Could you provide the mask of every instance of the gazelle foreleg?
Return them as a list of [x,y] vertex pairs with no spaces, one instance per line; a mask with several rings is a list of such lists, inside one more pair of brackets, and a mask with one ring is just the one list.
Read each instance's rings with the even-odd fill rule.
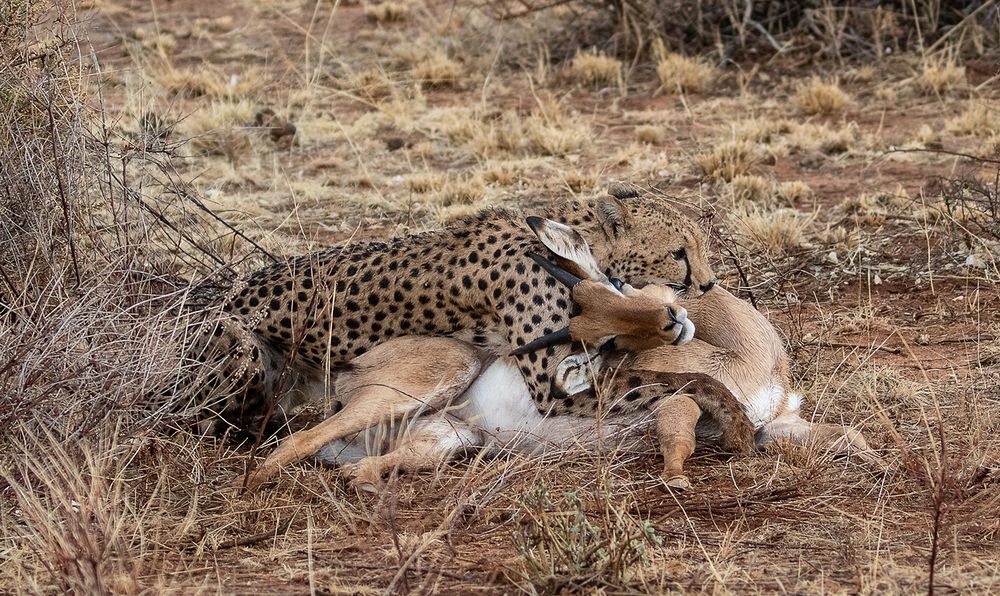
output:
[[664,467],[661,477],[668,487],[679,489],[686,489],[690,487],[690,482],[683,470],[684,464],[694,451],[696,444],[696,427],[702,411],[689,396],[678,394],[660,400],[653,408],[656,421],[656,430],[660,449],[664,458]]
[[335,390],[337,397],[344,405],[343,409],[314,427],[294,433],[283,441],[258,468],[249,474],[245,481],[247,488],[256,488],[282,468],[314,454],[325,445],[378,424],[416,415],[423,411],[442,408],[465,391],[480,372],[482,365],[481,353],[471,345],[449,338],[410,336],[387,341],[351,361],[349,369],[338,374]]
[[349,478],[351,485],[360,490],[374,492],[384,476],[395,471],[410,473],[435,469],[457,454],[470,448],[482,446],[484,437],[478,430],[451,415],[437,415],[432,417],[419,418],[402,430],[403,435],[391,441],[390,450],[383,454],[370,455],[357,462],[342,465],[342,469]]

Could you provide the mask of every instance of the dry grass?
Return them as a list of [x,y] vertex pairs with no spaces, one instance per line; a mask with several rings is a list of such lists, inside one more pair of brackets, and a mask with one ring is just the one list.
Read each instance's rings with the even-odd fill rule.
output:
[[647,144],[661,144],[667,139],[667,132],[665,128],[661,126],[649,125],[644,125],[636,128],[636,137],[639,142]]
[[978,155],[983,158],[997,160],[995,159],[1000,159],[1000,135],[995,135],[984,140],[978,150]]
[[471,205],[483,198],[485,190],[484,184],[477,178],[468,178],[449,181],[443,185],[437,195],[437,202],[443,206],[448,207],[454,205]]
[[166,94],[186,98],[194,98],[205,97],[218,100],[238,100],[258,93],[262,87],[261,77],[257,71],[249,69],[239,73],[225,73],[212,68],[178,68],[167,62],[155,70],[149,75]]
[[406,178],[406,186],[409,191],[420,194],[425,194],[439,189],[444,185],[445,179],[440,173],[434,172],[426,172],[411,175]]
[[[906,15],[881,7],[874,17],[817,7],[810,21],[824,36],[821,54],[798,54],[804,29],[773,29],[781,54],[746,58],[771,43],[753,26],[720,39],[742,70],[663,53],[660,61],[611,66],[613,59],[534,32],[566,29],[558,8],[505,21],[502,28],[484,12],[398,3],[158,3],[155,18],[141,5],[100,0],[86,16],[96,49],[124,37],[128,53],[99,49],[102,73],[90,69],[88,40],[72,37],[74,15],[46,2],[0,3],[0,48],[0,423],[8,431],[0,436],[0,591],[7,593],[390,593],[443,593],[926,592],[931,578],[939,590],[989,594],[1000,589],[995,571],[998,497],[998,259],[994,165],[931,152],[887,153],[905,142],[970,154],[995,151],[999,129],[994,88],[975,89],[946,73],[915,96],[907,71],[920,60],[900,53]],[[190,282],[226,284],[276,255],[292,255],[349,239],[375,239],[424,230],[491,204],[532,214],[560,199],[601,195],[611,179],[631,180],[709,217],[721,283],[755,303],[779,329],[791,354],[794,385],[806,392],[805,416],[859,426],[888,464],[886,470],[784,445],[741,459],[701,450],[688,466],[694,489],[670,496],[654,486],[660,459],[653,447],[464,459],[430,474],[389,478],[377,495],[356,494],[336,471],[303,463],[253,495],[224,489],[250,460],[247,447],[193,433],[192,364],[177,356],[193,322],[177,306],[205,301]],[[843,123],[783,117],[796,98],[798,60],[818,59],[817,72],[838,73],[838,62],[822,58],[854,51],[882,58],[841,75],[842,89],[859,97]],[[295,122],[298,142],[285,148],[251,125],[265,107]],[[979,13],[945,41],[965,49],[990,38]],[[591,62],[584,75],[539,77],[549,67],[573,70],[574,55]],[[877,24],[884,53],[864,44],[861,22]],[[629,87],[608,92],[626,71]],[[772,26],[755,6],[752,21]]]
[[378,101],[392,96],[394,86],[393,82],[383,69],[377,68],[369,68],[360,71],[350,76],[347,82],[347,87],[362,97],[371,101]]
[[662,90],[669,94],[682,93],[703,93],[713,84],[719,75],[716,69],[704,60],[700,58],[688,56],[667,50],[661,39],[656,38],[653,47],[653,52],[656,62],[656,73]]
[[752,207],[748,209],[734,211],[732,215],[733,224],[738,234],[745,238],[750,249],[761,254],[780,256],[801,247],[805,243],[806,229],[811,220],[793,209],[782,208],[774,210]]
[[737,176],[746,175],[758,160],[755,148],[751,143],[744,141],[728,141],[717,146],[709,152],[700,154],[695,157],[695,162],[704,177],[723,180],[728,182],[734,180]]
[[708,90],[713,83],[717,76],[716,70],[710,65],[699,59],[690,57],[675,53],[668,53],[659,59],[656,68],[657,76],[663,89],[668,93],[702,93]]
[[570,78],[582,84],[608,86],[622,84],[622,65],[620,60],[595,51],[590,52],[578,52],[570,64],[568,72]]
[[409,15],[410,9],[410,2],[385,1],[374,4],[366,5],[364,11],[366,16],[377,22],[384,23],[398,22],[403,20]]
[[928,95],[940,95],[963,88],[966,82],[964,66],[958,65],[952,60],[938,58],[940,59],[927,60],[922,63],[920,70],[914,79],[914,85],[919,92]]
[[830,115],[843,111],[851,102],[850,96],[844,92],[836,81],[825,81],[815,77],[806,83],[799,86],[793,100],[794,107],[801,113],[807,115]]
[[973,101],[959,114],[948,121],[946,127],[949,133],[961,135],[986,136],[1000,134],[1000,113],[995,106],[979,101]]
[[770,196],[772,189],[772,184],[762,177],[754,175],[740,174],[732,178],[729,183],[728,188],[734,204],[745,202],[763,204],[769,202]]
[[231,103],[227,102],[213,102],[209,106],[186,119],[180,127],[180,133],[191,139],[190,147],[200,154],[224,156],[228,162],[233,163],[250,158],[253,151],[252,139],[253,131],[254,105],[248,102]]
[[431,86],[449,86],[454,85],[462,79],[464,69],[460,63],[452,59],[442,50],[435,50],[419,58],[413,60],[410,72],[413,79],[423,84]]
[[785,206],[792,207],[804,206],[814,198],[815,194],[811,187],[805,182],[796,180],[782,183],[776,185],[774,192],[779,202]]

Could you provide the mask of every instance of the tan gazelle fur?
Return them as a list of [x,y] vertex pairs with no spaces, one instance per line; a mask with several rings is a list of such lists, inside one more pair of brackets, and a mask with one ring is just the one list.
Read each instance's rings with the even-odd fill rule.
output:
[[[677,304],[674,292],[664,286],[648,285],[637,291],[625,284],[621,293],[630,299],[629,303],[606,300],[600,307],[597,299],[586,297],[593,304],[587,317],[571,319],[570,330],[574,338],[594,339],[614,334],[618,355],[605,364],[603,356],[571,355],[559,365],[554,383],[568,394],[589,387],[596,367],[676,373],[695,372],[706,373],[723,383],[744,405],[757,431],[757,445],[783,439],[840,452],[854,451],[868,461],[878,461],[859,431],[847,425],[810,423],[799,416],[802,396],[790,387],[788,358],[778,333],[766,318],[749,304],[721,288],[715,288],[696,298],[680,301],[686,321],[697,326],[695,337],[689,342],[645,341],[657,338],[648,334],[654,327],[653,308],[644,308],[640,295],[654,304]],[[666,434],[674,433],[672,444],[694,448],[695,426],[701,412],[686,396],[678,395],[657,403],[658,434],[662,443]],[[572,237],[571,232],[549,233],[559,225],[547,221],[547,227],[531,226],[543,243],[559,257],[580,268],[585,276],[602,282],[593,286],[601,289],[606,279],[586,248],[575,248],[576,256],[565,255],[559,239]],[[678,447],[669,456],[665,450],[665,477],[682,476],[682,464],[688,456]],[[574,301],[591,289],[580,283],[574,290]],[[660,428],[660,423],[667,420],[684,422]],[[634,332],[629,326],[629,322],[637,324]]]
[[[479,393],[469,390],[470,383],[498,376],[510,376],[495,388],[502,393],[510,389],[520,398],[528,389],[516,364],[507,356],[488,367],[492,374],[480,374],[483,363],[491,359],[485,352],[456,339],[407,337],[385,341],[352,361],[336,376],[335,393],[343,408],[315,427],[292,434],[244,481],[248,487],[256,487],[283,467],[314,454],[323,445],[335,443],[376,425],[397,425],[402,420],[412,420],[425,412],[449,410],[474,402]],[[547,220],[529,217],[529,224],[547,247],[589,277],[583,281],[568,274],[575,304],[583,310],[569,326],[569,338],[588,341],[619,336],[624,344],[645,346],[689,342],[694,330],[683,308],[677,307],[674,292],[662,288],[659,293],[617,289],[598,268],[585,240],[569,227]],[[722,443],[737,451],[749,450],[752,431],[740,405],[724,387],[708,378],[718,389],[705,390],[704,375],[685,373],[670,374],[671,380],[701,388],[684,396],[698,411],[707,410],[720,422]],[[438,461],[456,450],[435,440],[438,427],[424,419],[406,441],[380,460],[368,460],[368,468],[383,469],[387,462],[411,468],[423,467],[419,462]],[[481,436],[474,423],[458,413],[441,428],[463,438],[456,446]],[[679,398],[671,393],[654,403],[652,409],[665,417],[664,429],[677,414],[671,404]],[[675,433],[661,434],[661,444],[667,461],[676,461],[675,451],[689,453],[686,444],[678,450],[673,444]],[[584,423],[568,425],[563,431],[572,434],[593,424],[594,418],[557,417]],[[544,418],[530,399],[522,404],[528,418]],[[634,385],[630,392],[643,388]]]
[[[593,420],[570,416],[545,416],[535,413],[526,390],[517,386],[517,371],[500,360],[487,367],[447,412],[392,429],[371,428],[348,441],[331,443],[318,454],[320,460],[342,464],[356,487],[373,491],[385,473],[393,470],[412,471],[433,468],[463,450],[504,447],[530,452],[638,435],[643,428],[653,423],[664,459],[663,479],[671,488],[689,487],[682,465],[694,450],[696,441],[718,437],[718,424],[685,395],[674,395],[655,404],[652,417],[644,413],[606,418],[598,427]],[[871,451],[861,433],[848,425],[811,423],[800,416],[801,397],[789,384],[787,356],[775,328],[758,311],[722,288],[716,288],[701,297],[683,302],[698,324],[694,340],[683,346],[662,346],[628,358],[575,355],[562,362],[557,380],[568,392],[595,382],[595,367],[610,369],[621,364],[620,376],[637,366],[666,372],[707,371],[725,384],[745,406],[757,431],[758,446],[784,440],[836,454],[858,455],[864,461],[881,464],[880,458]],[[470,346],[458,342],[447,347],[448,354],[460,361],[474,353]],[[381,371],[369,371],[376,378]]]
[[672,372],[696,370],[705,372],[724,383],[746,407],[748,415],[756,428],[758,445],[785,439],[801,445],[809,445],[839,453],[855,452],[864,460],[878,462],[879,458],[872,453],[861,433],[848,425],[812,423],[802,418],[800,412],[803,396],[790,385],[788,358],[778,333],[765,317],[745,301],[738,299],[723,288],[716,288],[698,298],[682,301],[697,328],[694,340],[682,347],[662,346],[638,354],[630,360],[629,366],[653,371]]

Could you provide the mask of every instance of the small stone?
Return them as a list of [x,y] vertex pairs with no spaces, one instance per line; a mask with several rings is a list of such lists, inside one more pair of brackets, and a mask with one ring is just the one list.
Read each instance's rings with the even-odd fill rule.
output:
[[296,127],[288,121],[280,117],[270,108],[265,108],[256,114],[254,123],[256,126],[267,130],[272,141],[282,146],[290,147],[297,131]]
[[967,255],[965,262],[965,266],[969,268],[978,269],[985,269],[986,265],[985,261],[978,255],[974,254]]
[[390,151],[395,151],[403,148],[408,146],[407,142],[404,138],[400,137],[390,137],[385,140],[386,147]]

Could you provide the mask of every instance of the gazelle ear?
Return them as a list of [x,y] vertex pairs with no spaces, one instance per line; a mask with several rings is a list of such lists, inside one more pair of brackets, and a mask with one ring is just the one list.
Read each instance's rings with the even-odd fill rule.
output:
[[601,270],[588,245],[582,236],[569,226],[552,220],[531,216],[526,219],[529,226],[544,245],[555,255],[572,263],[589,279],[599,282],[607,282],[607,278]]

